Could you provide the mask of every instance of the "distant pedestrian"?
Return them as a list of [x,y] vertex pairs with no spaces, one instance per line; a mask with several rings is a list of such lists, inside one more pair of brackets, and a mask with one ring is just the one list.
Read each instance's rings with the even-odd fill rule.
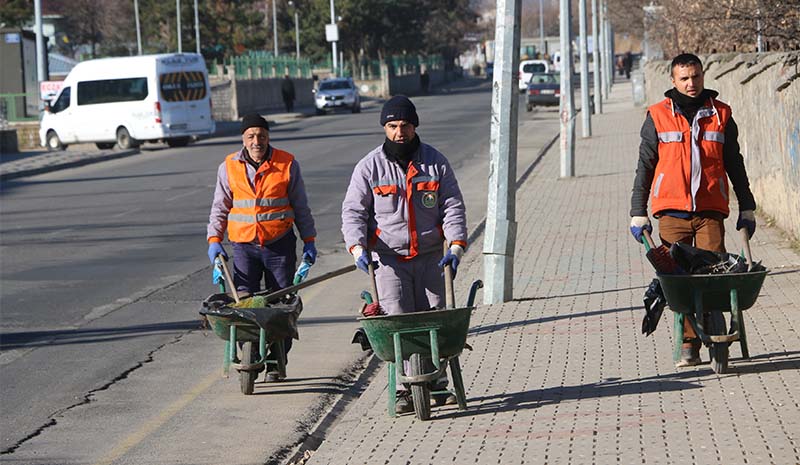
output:
[[[251,294],[260,291],[263,282],[267,290],[277,291],[291,285],[297,261],[295,226],[303,242],[303,260],[313,265],[317,255],[315,244],[316,231],[298,162],[293,155],[270,145],[268,122],[255,113],[243,117],[241,125],[243,147],[227,156],[218,167],[216,185],[207,228],[208,257],[213,265],[217,255],[228,256],[221,243],[226,233],[231,243],[234,255],[233,284],[237,290]],[[267,373],[266,381],[279,381],[279,372],[272,371]],[[292,338],[284,340],[286,354],[291,349]]]
[[281,91],[284,104],[287,112],[292,112],[294,107],[295,93],[295,87],[293,82],[287,73],[281,83]]
[[430,78],[426,68],[421,74],[420,77],[420,81],[421,89],[423,94],[429,94]]
[[[649,199],[653,216],[659,219],[659,235],[662,243],[669,247],[672,243],[679,242],[715,252],[725,252],[723,220],[729,215],[729,178],[739,204],[739,214],[736,230],[746,229],[751,238],[757,228],[754,213],[756,205],[749,183],[738,141],[738,128],[732,116],[731,106],[716,100],[718,92],[704,88],[704,75],[700,59],[695,55],[684,53],[675,57],[671,64],[671,79],[674,87],[665,93],[665,99],[649,108],[641,132],[638,165],[631,198],[631,233],[640,243],[645,230],[653,232],[647,210]],[[686,317],[684,324],[681,358],[676,367],[699,365],[701,342]]]
[[[380,118],[386,136],[384,142],[369,153],[355,166],[342,207],[342,229],[345,245],[359,268],[367,273],[370,262],[374,263],[380,305],[387,314],[411,313],[444,307],[444,281],[441,268],[449,264],[455,273],[467,245],[466,211],[462,195],[452,167],[444,155],[430,145],[421,142],[416,130],[419,121],[414,104],[406,96],[394,96],[384,104]],[[413,410],[409,392],[398,387],[397,411],[401,413]],[[443,243],[449,247],[443,258]],[[447,384],[446,376],[440,383]],[[442,401],[450,401],[446,395]]]
[[629,51],[627,52],[626,52],[623,58],[623,65],[625,73],[627,79],[630,79],[630,75],[632,67],[632,62],[633,60],[632,55],[630,51]]

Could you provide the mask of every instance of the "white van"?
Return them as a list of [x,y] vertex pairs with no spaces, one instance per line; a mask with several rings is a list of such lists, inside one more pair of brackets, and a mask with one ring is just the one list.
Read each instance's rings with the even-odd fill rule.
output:
[[203,56],[194,53],[164,54],[90,60],[77,64],[70,72],[56,98],[48,104],[40,122],[40,144],[51,150],[63,150],[68,144],[94,142],[100,150],[112,148],[115,143],[121,148],[137,147],[144,142],[166,141],[172,147],[186,145],[192,136],[212,134],[216,128],[211,113],[211,95]]
[[519,71],[519,90],[523,93],[526,89],[533,73],[546,73],[550,71],[550,65],[548,61],[544,60],[524,60],[520,62]]

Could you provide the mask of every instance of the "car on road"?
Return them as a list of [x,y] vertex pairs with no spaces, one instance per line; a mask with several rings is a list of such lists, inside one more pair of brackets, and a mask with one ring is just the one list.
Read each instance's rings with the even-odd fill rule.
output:
[[520,62],[519,69],[519,88],[520,92],[524,92],[527,88],[527,85],[531,77],[535,73],[546,73],[551,71],[549,62],[545,60],[524,60]]
[[534,106],[544,106],[559,105],[560,101],[560,75],[557,73],[533,73],[527,85],[526,108],[528,112],[532,111]]
[[315,94],[315,101],[316,113],[320,115],[324,114],[329,110],[345,109],[349,110],[353,113],[359,113],[361,108],[360,96],[357,88],[352,78],[330,78],[320,81],[318,88],[314,90]]

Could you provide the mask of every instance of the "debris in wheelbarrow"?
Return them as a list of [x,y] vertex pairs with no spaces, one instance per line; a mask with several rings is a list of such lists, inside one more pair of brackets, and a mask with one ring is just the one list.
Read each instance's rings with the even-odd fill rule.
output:
[[752,263],[749,267],[745,258],[738,255],[726,253],[720,253],[701,249],[682,243],[674,243],[670,248],[670,254],[678,265],[690,274],[716,274],[741,273],[761,271],[766,269],[760,262]]
[[[207,317],[221,318],[228,321],[250,322],[261,328],[268,329],[268,340],[280,340],[290,337],[294,339],[299,339],[297,327],[297,321],[302,311],[303,307],[301,299],[295,295],[291,295],[276,302],[265,303],[265,296],[256,296],[245,298],[238,304],[227,294],[213,294],[203,301],[200,313]],[[227,332],[220,337],[227,338]]]
[[662,314],[667,302],[662,290],[659,279],[653,279],[645,292],[643,299],[644,302],[645,312],[642,323],[642,333],[648,336],[654,332],[661,318]]

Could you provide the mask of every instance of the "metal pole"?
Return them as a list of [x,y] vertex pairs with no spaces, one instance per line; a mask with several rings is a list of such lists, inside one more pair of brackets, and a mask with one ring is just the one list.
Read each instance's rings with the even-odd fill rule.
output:
[[176,7],[177,29],[177,35],[178,53],[182,53],[182,49],[181,26],[181,17],[180,0],[176,0]]
[[518,80],[521,10],[521,0],[496,0],[495,58],[490,126],[490,161],[486,229],[483,252],[484,258],[484,304],[507,302],[513,298],[513,263],[516,235],[515,209],[519,91]]
[[560,40],[561,44],[560,95],[560,117],[561,121],[560,128],[561,166],[560,173],[561,177],[573,177],[575,173],[574,147],[575,143],[575,119],[574,92],[572,80],[574,70],[573,66],[571,36],[571,0],[560,0]]
[[545,52],[546,54],[546,49],[544,31],[543,6],[543,0],[539,0],[539,27],[541,46],[541,55],[543,59]]
[[198,0],[194,0],[194,22],[196,41],[196,53],[199,54],[201,53],[200,38],[199,20],[198,7]]
[[296,8],[294,13],[295,25],[295,30],[296,52],[296,59],[299,60],[300,58],[300,43],[299,24],[299,20],[297,11]]
[[277,19],[277,15],[276,10],[275,0],[272,0],[273,31],[273,35],[274,55],[276,58],[279,54],[278,47]]
[[593,48],[592,54],[593,56],[593,62],[594,76],[593,80],[594,94],[594,101],[596,114],[602,114],[603,112],[602,106],[601,83],[600,49],[600,44],[601,36],[598,30],[599,21],[598,17],[597,0],[591,0],[592,16]]
[[600,7],[601,10],[600,15],[600,30],[602,35],[601,40],[601,66],[602,70],[601,74],[602,78],[602,98],[607,101],[608,99],[608,82],[611,77],[608,73],[609,67],[609,59],[607,51],[607,34],[608,32],[606,26],[606,8],[605,1],[603,0]]
[[[337,42],[332,40],[332,75],[336,76],[337,64]],[[330,0],[331,24],[336,24],[335,15],[334,0]]]
[[615,64],[612,37],[612,30],[610,20],[607,14],[607,2],[604,6],[605,12],[606,49],[608,57],[607,62],[607,74],[610,78],[606,80],[607,87],[606,92],[607,97],[609,94],[614,81],[614,66]]
[[[48,75],[46,67],[46,62],[44,42],[44,37],[42,27],[42,19],[41,0],[34,0],[36,45],[37,79],[39,83],[48,80]],[[36,94],[38,97],[39,93],[37,90]]]
[[589,69],[588,64],[586,10],[586,0],[579,0],[579,48],[581,71],[581,104],[582,126],[582,137],[586,138],[592,136],[591,123],[590,92],[589,83]]
[[134,0],[135,16],[135,20],[137,39],[138,55],[142,55],[142,47],[141,32],[139,15],[138,0]]

